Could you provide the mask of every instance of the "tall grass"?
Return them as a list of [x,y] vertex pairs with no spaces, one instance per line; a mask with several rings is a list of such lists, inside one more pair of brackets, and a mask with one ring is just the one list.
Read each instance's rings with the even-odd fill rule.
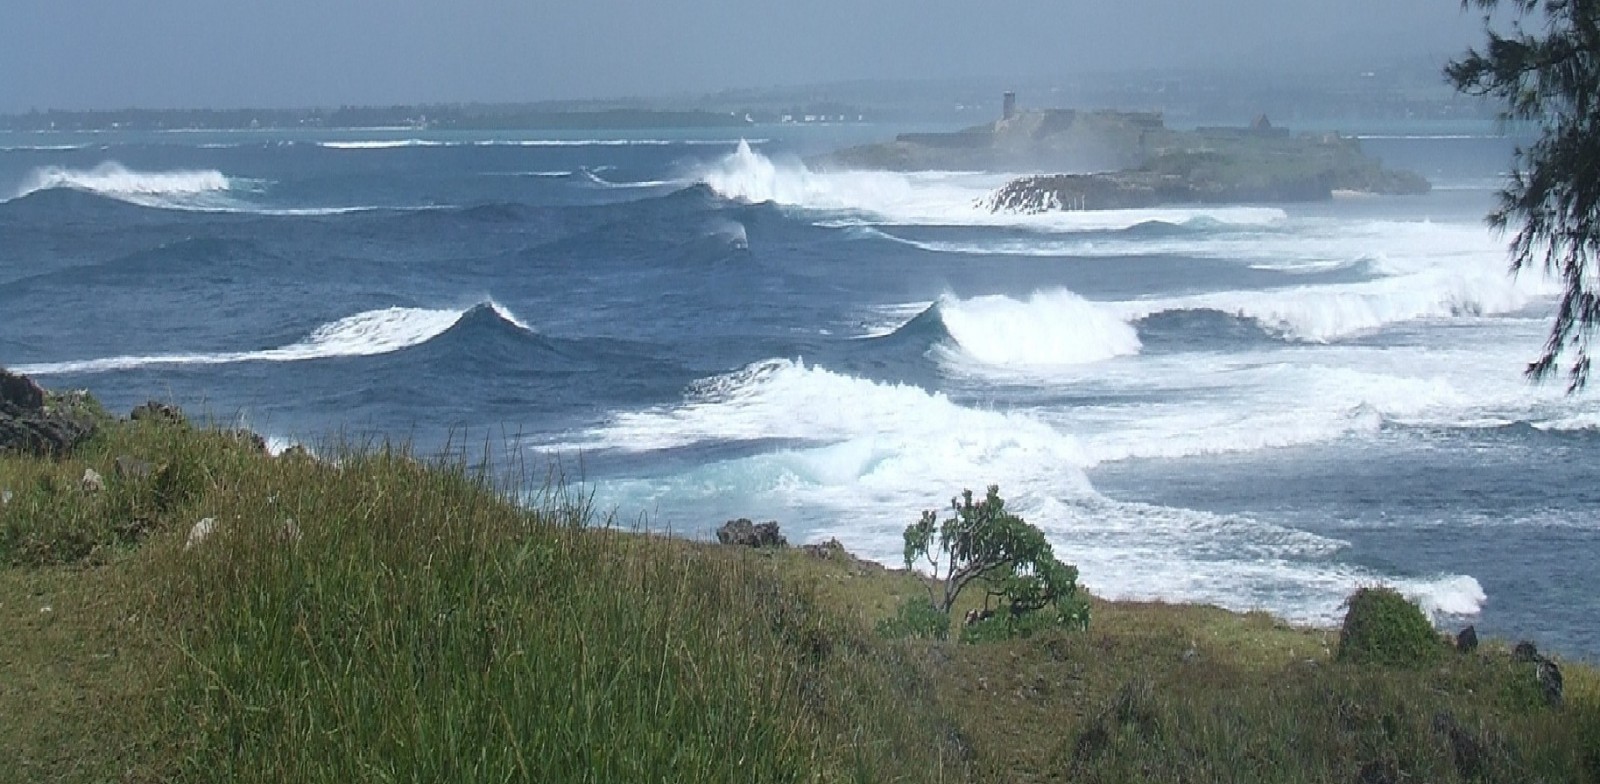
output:
[[[214,536],[187,550],[181,535],[151,544],[144,579],[157,632],[174,655],[168,718],[184,746],[175,773],[179,781],[569,781],[756,782],[889,780],[938,769],[938,751],[905,737],[874,736],[880,730],[915,731],[903,716],[880,717],[885,701],[863,710],[839,691],[886,665],[851,662],[850,632],[750,559],[708,548],[588,526],[588,510],[571,504],[530,511],[508,503],[487,481],[458,465],[424,464],[400,450],[344,455],[336,466],[307,460],[259,460],[246,481],[217,481],[191,511],[217,519]],[[917,764],[906,768],[905,744],[916,748]]]

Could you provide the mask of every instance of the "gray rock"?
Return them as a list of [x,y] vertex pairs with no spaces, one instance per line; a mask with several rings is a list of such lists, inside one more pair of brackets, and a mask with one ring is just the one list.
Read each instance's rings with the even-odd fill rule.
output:
[[0,369],[0,407],[10,406],[22,410],[38,410],[43,408],[45,400],[44,390],[33,380],[25,376]]
[[1537,664],[1536,677],[1548,705],[1553,708],[1560,708],[1563,703],[1563,679],[1559,666],[1552,660],[1542,656]]
[[130,412],[129,419],[136,421],[153,421],[167,424],[182,425],[188,423],[180,407],[152,400],[137,406]]
[[82,404],[88,398],[68,397],[57,401],[52,406],[50,396],[28,377],[0,369],[0,451],[43,456],[62,456],[94,433],[96,424]]
[[1536,645],[1530,641],[1521,641],[1514,648],[1512,654],[1512,660],[1521,663],[1536,663],[1541,657],[1538,652]]
[[1469,625],[1462,630],[1456,637],[1455,644],[1458,652],[1465,654],[1469,654],[1475,651],[1479,644],[1478,637],[1475,630],[1475,626]]
[[266,455],[270,454],[264,437],[251,430],[240,428],[228,432],[229,436],[259,454]]
[[844,559],[850,557],[843,545],[836,537],[825,542],[803,545],[800,549],[810,556],[825,560]]
[[774,521],[755,523],[745,518],[727,521],[717,532],[718,541],[724,545],[743,546],[755,548],[780,548],[787,547],[787,540],[780,532],[778,523]]

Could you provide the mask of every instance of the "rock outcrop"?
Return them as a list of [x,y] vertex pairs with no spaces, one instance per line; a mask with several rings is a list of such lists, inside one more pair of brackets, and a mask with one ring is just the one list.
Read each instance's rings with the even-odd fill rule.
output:
[[1148,157],[1144,149],[1149,135],[1166,130],[1160,114],[1152,113],[1105,111],[1048,110],[1020,112],[1005,119],[951,133],[904,133],[891,142],[849,148],[807,161],[816,168],[882,169],[900,171],[943,170],[1007,172],[1036,171],[1105,171],[1136,167]]
[[904,134],[890,142],[846,149],[809,162],[814,166],[902,170],[950,170],[1004,172],[1060,172],[1013,180],[980,205],[994,211],[1030,213],[1057,210],[1127,209],[1176,204],[1315,201],[1329,199],[1338,192],[1403,195],[1428,192],[1429,182],[1414,173],[1390,170],[1362,152],[1358,141],[1338,134],[1293,134],[1259,117],[1251,126],[1178,130],[1167,128],[1160,113],[1047,110],[1024,112],[996,122],[951,133]]
[[716,535],[719,542],[724,545],[743,546],[755,548],[782,548],[788,545],[786,538],[781,533],[777,522],[754,523],[749,519],[741,518],[729,521],[719,528]]
[[92,402],[85,393],[50,394],[28,377],[0,369],[0,451],[46,456],[61,456],[95,432],[97,421]]

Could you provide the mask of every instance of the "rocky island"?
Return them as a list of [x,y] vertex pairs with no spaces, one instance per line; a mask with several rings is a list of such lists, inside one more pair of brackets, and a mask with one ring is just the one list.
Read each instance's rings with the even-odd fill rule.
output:
[[1140,208],[1160,205],[1256,202],[1296,202],[1326,200],[1341,192],[1393,195],[1426,194],[1431,184],[1415,173],[1389,169],[1362,151],[1358,140],[1335,133],[1297,134],[1275,126],[1263,115],[1248,127],[1204,127],[1191,130],[1168,129],[1159,113],[1057,110],[1015,111],[1008,96],[1006,116],[992,123],[949,133],[904,134],[889,142],[845,149],[812,162],[820,167],[912,170],[955,170],[1000,172],[1047,171],[1056,173],[1023,177],[1006,184],[982,202],[993,211],[1028,212]]

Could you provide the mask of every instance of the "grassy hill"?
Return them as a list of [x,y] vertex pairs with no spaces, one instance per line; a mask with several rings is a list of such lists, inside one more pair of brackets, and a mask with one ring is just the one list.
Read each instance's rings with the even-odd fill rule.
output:
[[[247,436],[157,419],[104,422],[91,439],[60,457],[0,456],[0,782],[155,781],[919,782],[924,781],[1600,781],[1600,673],[1566,663],[1563,705],[1549,706],[1532,672],[1498,644],[1409,669],[1337,662],[1338,631],[1290,627],[1263,613],[1237,614],[1209,607],[1096,602],[1089,632],[1059,631],[993,644],[881,639],[872,628],[924,588],[919,576],[862,562],[833,547],[754,551],[609,529],[580,501],[555,492],[533,509],[458,460],[423,460],[388,447],[271,457]],[[928,488],[932,503],[951,488]]]

